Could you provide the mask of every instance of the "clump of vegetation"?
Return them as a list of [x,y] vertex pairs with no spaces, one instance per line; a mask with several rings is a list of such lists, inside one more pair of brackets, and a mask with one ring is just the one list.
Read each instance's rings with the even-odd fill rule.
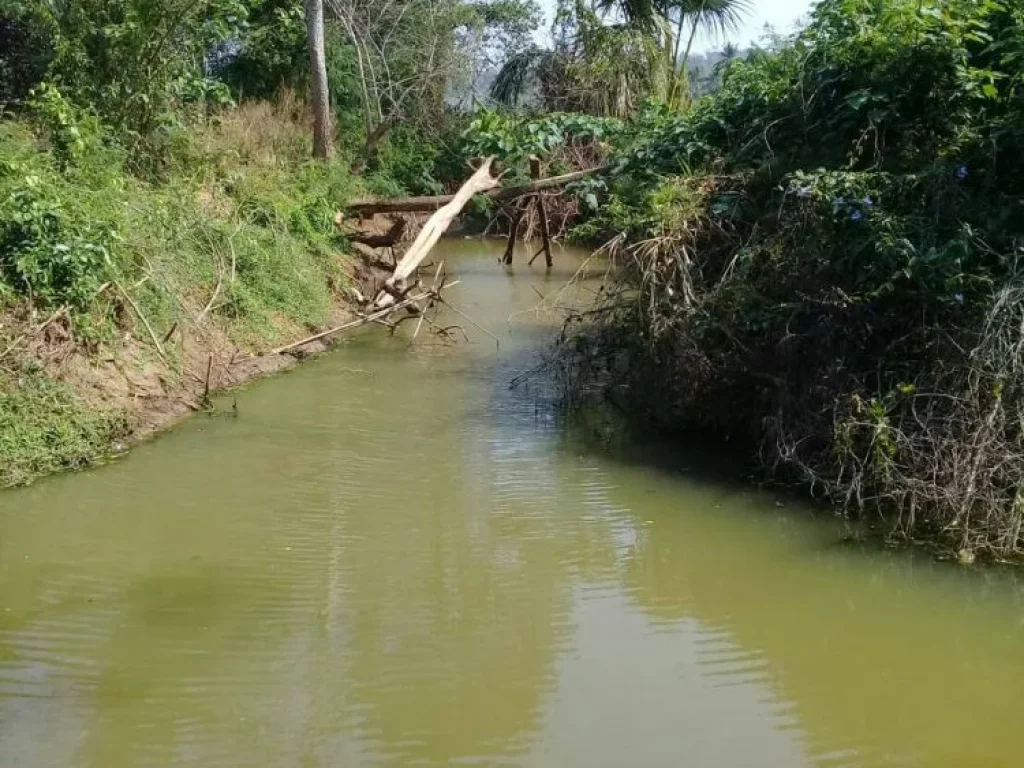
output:
[[50,383],[46,366],[33,367],[34,328],[53,313],[89,355],[115,353],[122,333],[133,333],[154,358],[159,355],[172,365],[171,376],[180,375],[182,347],[172,340],[159,351],[149,333],[168,342],[168,334],[217,330],[239,346],[256,353],[324,321],[347,286],[346,261],[332,221],[338,205],[360,188],[344,163],[311,163],[305,127],[286,97],[276,106],[249,104],[179,133],[159,184],[128,173],[124,151],[100,122],[63,99],[59,92],[43,88],[26,107],[28,120],[0,122],[0,352],[0,399],[0,484],[24,482],[56,469],[80,466],[90,456],[102,456],[124,428],[124,415],[80,404],[70,387]]
[[937,539],[954,549],[1005,556],[1023,548],[1021,486],[1024,475],[1024,327],[1021,323],[1024,127],[1018,62],[1024,51],[1024,26],[1019,7],[999,3],[825,0],[806,29],[777,49],[727,64],[720,89],[681,115],[653,109],[639,126],[598,215],[581,226],[579,235],[608,240],[633,280],[631,290],[609,297],[598,331],[566,342],[572,358],[668,429],[701,429],[750,446],[777,476],[797,476],[851,511],[881,511],[892,518],[896,535]]
[[0,455],[5,459],[0,466],[0,487],[28,482],[39,476],[62,470],[83,468],[110,451],[112,443],[124,434],[127,424],[120,414],[89,409],[81,405],[69,390],[36,373],[23,372],[13,377],[0,376]]
[[464,174],[461,137],[465,119],[452,114],[451,94],[460,90],[469,99],[478,72],[527,40],[539,13],[531,0],[470,3],[459,0],[372,1],[222,0],[200,3],[89,0],[46,3],[0,0],[0,389],[7,415],[0,419],[0,463],[9,466],[0,483],[18,482],[104,451],[117,419],[76,398],[73,386],[61,386],[58,358],[125,355],[119,366],[156,364],[165,382],[184,376],[196,343],[257,353],[322,324],[347,290],[346,242],[335,225],[336,214],[349,197],[369,190],[393,194],[438,192]]
[[42,312],[69,305],[72,321],[97,329],[119,323],[118,303],[97,300],[97,292],[105,283],[139,284],[135,298],[161,334],[216,293],[217,302],[209,310],[226,324],[248,331],[245,341],[255,345],[276,339],[280,319],[303,326],[321,322],[330,307],[332,291],[343,287],[343,262],[338,256],[332,220],[338,205],[357,188],[345,166],[305,162],[305,133],[296,132],[300,125],[260,106],[239,109],[223,121],[198,127],[178,137],[174,166],[159,185],[124,173],[121,153],[54,93],[49,92],[66,110],[51,120],[52,98],[36,111],[38,132],[51,144],[50,152],[39,152],[38,137],[23,124],[6,122],[0,168],[0,292],[9,306],[27,300]]

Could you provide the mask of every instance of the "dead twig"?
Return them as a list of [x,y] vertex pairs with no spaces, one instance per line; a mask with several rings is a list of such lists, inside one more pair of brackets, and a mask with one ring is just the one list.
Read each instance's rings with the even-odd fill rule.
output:
[[448,302],[442,296],[436,296],[437,300],[475,327],[487,335],[494,340],[496,344],[496,348],[500,348],[500,341],[498,337],[490,331],[478,323],[469,316]]
[[[434,278],[432,282],[432,289],[435,294],[439,291],[439,281],[444,262],[440,261],[435,272]],[[426,316],[426,310],[429,306],[421,311],[417,325],[410,343],[414,342],[419,334]]]
[[155,346],[158,353],[165,364],[169,365],[162,344],[141,309],[121,284],[116,280],[110,281],[117,287],[143,324]]
[[[407,307],[432,295],[429,290],[415,296],[407,297],[390,306],[336,327],[321,332],[284,346],[272,350],[271,354],[282,354],[312,342],[320,340],[344,331],[361,326],[387,316],[391,312]],[[441,288],[446,288],[458,284],[458,281],[452,281]]]
[[[51,315],[41,324],[32,331],[24,333],[17,338],[2,352],[0,352],[0,360],[5,358],[24,341],[30,338],[33,338],[43,331],[58,319],[69,311],[70,305],[65,304]],[[90,298],[94,299],[104,292],[112,283],[106,282],[97,289]]]

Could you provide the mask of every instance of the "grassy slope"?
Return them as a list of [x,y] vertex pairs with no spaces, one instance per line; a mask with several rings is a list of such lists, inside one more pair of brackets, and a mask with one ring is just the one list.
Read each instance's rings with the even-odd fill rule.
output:
[[[86,361],[86,378],[103,389],[102,361],[121,372],[147,371],[169,391],[188,373],[189,348],[230,345],[232,354],[255,354],[324,323],[346,294],[346,265],[332,234],[336,206],[358,189],[344,164],[317,165],[308,161],[307,133],[296,105],[255,103],[241,106],[206,125],[176,134],[159,183],[144,182],[124,171],[125,158],[96,138],[65,164],[49,133],[23,122],[0,121],[0,385],[0,486],[26,482],[44,473],[86,465],[131,429],[135,416],[127,395],[106,397],[83,391],[82,376],[68,375],[68,355]],[[45,319],[65,305],[68,312],[42,332],[37,332]],[[139,312],[163,341],[163,361]]]

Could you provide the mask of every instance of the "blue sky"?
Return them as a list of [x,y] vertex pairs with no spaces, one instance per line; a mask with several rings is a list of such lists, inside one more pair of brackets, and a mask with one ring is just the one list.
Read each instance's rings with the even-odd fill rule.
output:
[[[757,40],[762,36],[765,24],[771,25],[776,31],[784,34],[790,32],[798,19],[808,13],[812,5],[812,0],[750,0],[750,7],[743,25],[740,30],[729,36],[730,41],[744,48]],[[694,52],[702,52],[719,49],[725,41],[721,39],[702,39],[698,37],[694,47]],[[555,0],[539,0],[550,21],[555,5]]]

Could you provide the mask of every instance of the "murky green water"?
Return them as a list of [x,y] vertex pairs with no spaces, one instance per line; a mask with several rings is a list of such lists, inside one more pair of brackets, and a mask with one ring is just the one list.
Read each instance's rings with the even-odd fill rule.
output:
[[607,766],[1015,766],[1023,764],[1019,723],[1024,706],[1024,592],[1007,573],[963,571],[915,556],[842,546],[839,527],[754,491],[601,455],[563,434],[544,392],[508,389],[509,378],[530,367],[552,331],[546,319],[525,311],[556,288],[576,266],[563,255],[554,274],[495,266],[498,245],[453,241],[441,246],[463,281],[450,297],[503,338],[501,349],[469,327],[472,344],[409,346],[375,328],[352,337],[340,351],[238,394],[239,417],[195,418],[112,466],[0,495],[0,766],[401,766],[424,765]]

